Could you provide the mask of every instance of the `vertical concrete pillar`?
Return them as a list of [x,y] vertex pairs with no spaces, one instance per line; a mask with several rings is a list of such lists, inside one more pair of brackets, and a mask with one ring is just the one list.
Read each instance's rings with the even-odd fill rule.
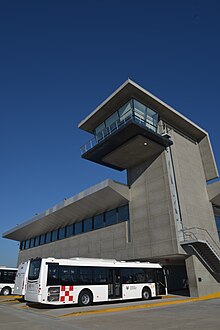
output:
[[186,259],[186,266],[188,278],[190,294],[191,297],[198,297],[216,292],[220,292],[220,285],[212,276],[206,269],[198,259],[196,256],[190,256],[190,257]]

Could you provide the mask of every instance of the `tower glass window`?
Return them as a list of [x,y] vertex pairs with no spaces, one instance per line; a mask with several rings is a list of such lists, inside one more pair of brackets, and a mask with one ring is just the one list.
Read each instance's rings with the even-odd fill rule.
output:
[[132,100],[131,100],[128,102],[118,110],[119,116],[121,122],[132,116]]
[[134,99],[128,102],[116,111],[95,129],[94,132],[97,142],[99,142],[110,134],[117,129],[130,118],[135,121],[144,126],[156,132],[157,131],[158,117],[157,113],[140,102]]

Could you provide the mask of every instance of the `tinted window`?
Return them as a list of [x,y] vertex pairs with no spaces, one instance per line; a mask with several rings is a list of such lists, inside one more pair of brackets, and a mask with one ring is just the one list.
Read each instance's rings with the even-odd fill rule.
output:
[[106,268],[97,267],[96,269],[96,266],[93,270],[93,284],[104,284],[108,282],[108,269]]
[[37,259],[35,260],[31,260],[30,265],[28,277],[28,279],[33,280],[35,280],[39,278],[40,269],[41,263],[41,259]]
[[74,233],[74,224],[72,224],[67,226],[66,227],[66,237],[69,237],[73,235]]
[[123,283],[133,283],[133,269],[127,268],[122,268],[121,272],[122,280]]
[[155,278],[154,274],[154,270],[152,269],[133,268],[123,268],[122,271],[122,279],[123,283],[151,283],[155,282],[154,278]]
[[78,281],[78,267],[68,266],[60,266],[59,269],[59,274],[60,284],[63,285],[73,285],[77,283]]
[[152,283],[155,282],[155,270],[153,269],[145,269],[146,278],[146,282],[148,283]]
[[59,279],[59,266],[55,264],[48,264],[48,272],[47,285],[58,285],[60,284]]
[[25,248],[25,241],[22,241],[20,247],[21,250],[24,250]]
[[94,217],[94,229],[98,229],[104,227],[104,214],[100,214]]
[[128,205],[125,205],[118,208],[118,222],[120,222],[125,221],[129,219],[129,214]]
[[92,284],[93,281],[92,280],[93,277],[92,272],[92,268],[90,267],[82,267],[80,268],[79,269],[79,278],[80,284],[83,284],[87,285]]
[[39,246],[40,241],[40,237],[38,235],[35,239],[35,247],[38,246]]
[[30,241],[30,248],[33,248],[34,246],[35,239],[33,237]]
[[61,228],[59,229],[59,233],[58,238],[60,239],[64,239],[65,237],[65,233],[66,227]]
[[45,241],[46,243],[50,243],[51,241],[51,232],[50,232],[46,234],[46,240]]
[[115,224],[117,222],[117,218],[116,209],[109,211],[105,213],[105,222],[106,226]]
[[58,230],[56,229],[57,230],[53,230],[52,233],[52,241],[56,241],[58,238]]
[[94,219],[90,218],[89,219],[85,219],[84,222],[84,232],[87,232],[92,230],[93,228],[93,221],[92,220]]
[[82,222],[77,222],[79,223],[75,223],[75,235],[83,233],[82,232]]
[[3,283],[14,283],[16,274],[18,272],[15,270],[1,270],[0,273],[0,282]]
[[138,269],[134,269],[133,272],[133,279],[134,283],[142,283],[146,282],[146,277],[145,270],[140,268],[136,268]]
[[25,249],[28,249],[30,246],[30,240],[26,240],[25,243]]
[[42,234],[40,237],[40,245],[45,244],[45,234]]

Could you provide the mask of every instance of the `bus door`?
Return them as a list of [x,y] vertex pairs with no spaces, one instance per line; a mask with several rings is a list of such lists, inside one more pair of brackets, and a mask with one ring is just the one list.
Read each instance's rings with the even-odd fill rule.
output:
[[109,276],[108,293],[108,298],[111,299],[117,299],[122,297],[122,291],[121,276],[121,272],[120,268],[109,268]]
[[166,285],[165,276],[162,268],[154,270],[156,271],[156,291],[157,295],[162,295],[166,294]]

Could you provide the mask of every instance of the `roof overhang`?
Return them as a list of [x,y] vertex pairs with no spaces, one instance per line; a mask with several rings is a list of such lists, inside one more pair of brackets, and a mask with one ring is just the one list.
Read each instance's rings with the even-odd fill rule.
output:
[[218,181],[207,185],[207,189],[210,202],[215,206],[216,205],[220,207],[220,181]]
[[146,105],[150,107],[159,114],[160,118],[181,131],[193,139],[199,141],[205,137],[207,133],[202,129],[191,121],[179,113],[174,109],[170,106],[131,80],[129,79],[123,84],[101,104],[89,115],[79,123],[78,127],[88,132],[93,133],[94,129],[100,124],[108,117],[118,109],[124,104],[132,98],[134,98]]
[[120,206],[129,202],[129,190],[128,186],[108,179],[96,185],[91,187],[53,207],[27,221],[15,227],[4,233],[3,233],[2,237],[18,241],[22,241],[59,228],[86,218],[112,209],[118,206]]

